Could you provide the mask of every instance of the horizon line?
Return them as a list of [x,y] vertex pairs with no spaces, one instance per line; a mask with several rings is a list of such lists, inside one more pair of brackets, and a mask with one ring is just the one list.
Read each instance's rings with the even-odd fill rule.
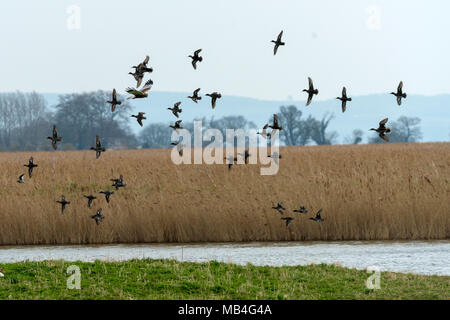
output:
[[[37,91],[36,90],[26,91],[17,90],[15,91],[0,91],[0,94],[16,93],[17,92],[26,93],[30,93],[35,92],[39,94],[52,94],[56,95],[77,94],[90,93],[100,91],[106,92],[111,91],[112,93],[112,89],[105,90],[103,89],[97,89],[95,90],[89,90],[66,92]],[[289,100],[288,98],[284,99],[265,99],[248,96],[237,95],[229,94],[221,94],[225,97],[229,97],[245,99],[249,99],[261,101],[276,102],[305,102],[307,99],[301,100]],[[441,96],[450,96],[450,93],[424,94],[409,93],[408,96],[436,97]],[[175,91],[156,90],[150,91],[150,95],[152,93],[185,94],[190,94],[193,92],[185,91]],[[377,93],[374,93],[358,95],[353,95],[350,97],[358,98],[362,97],[387,95],[391,93],[388,92],[381,92]],[[321,98],[317,97],[315,101],[322,101],[335,100],[335,98]],[[118,92],[120,94],[125,96],[126,92],[122,93]]]

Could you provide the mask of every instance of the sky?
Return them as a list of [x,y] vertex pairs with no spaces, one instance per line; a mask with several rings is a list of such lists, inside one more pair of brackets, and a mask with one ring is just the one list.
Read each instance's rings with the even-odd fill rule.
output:
[[[206,0],[176,1],[96,0],[23,1],[2,1],[0,5],[0,38],[3,42],[0,51],[0,91],[77,92],[116,88],[121,93],[135,82],[128,72],[148,54],[154,71],[151,75],[154,84],[152,91],[190,92],[201,86],[202,92],[218,91],[223,94],[273,100],[304,99],[305,94],[300,91],[307,86],[307,77],[311,76],[319,92],[318,100],[333,98],[339,95],[343,85],[347,87],[348,94],[356,96],[394,91],[401,79],[404,83],[404,91],[410,94],[436,95],[450,92],[450,42],[447,38],[450,31],[450,1],[415,1],[408,0],[384,1],[347,0],[341,1],[294,1],[238,0],[214,1]],[[195,71],[191,65],[189,55],[201,47],[203,59]],[[282,29],[284,45],[274,57],[272,41]]]

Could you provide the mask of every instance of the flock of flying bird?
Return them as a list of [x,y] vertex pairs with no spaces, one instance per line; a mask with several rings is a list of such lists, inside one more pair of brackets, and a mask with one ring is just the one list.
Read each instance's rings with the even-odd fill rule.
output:
[[[137,83],[135,88],[129,87],[125,91],[132,95],[126,99],[134,99],[147,98],[153,83],[152,79],[147,80],[140,90],[139,89],[146,73],[153,73],[153,68],[147,66],[150,57],[147,55],[144,61],[132,67],[135,71],[128,73],[133,76]],[[266,124],[258,134],[267,139],[271,139],[272,133],[266,131],[269,127],[273,130],[283,130],[282,126],[279,124],[277,115],[273,114],[273,125]],[[386,126],[388,119],[387,117],[379,122],[378,128],[371,128],[370,130],[376,131],[380,138],[388,142],[389,140],[387,136],[392,130]],[[310,105],[314,96],[319,94],[318,89],[314,87],[312,79],[308,76],[308,88],[301,91],[308,93],[306,106]],[[52,136],[47,137],[51,142],[53,149],[57,150],[58,142],[62,142],[62,137],[58,135],[56,124],[53,128]],[[197,49],[193,55],[188,55],[195,71],[197,68],[197,63],[202,62],[204,57],[200,56],[201,49]],[[397,99],[398,106],[400,106],[403,98],[408,97],[403,91],[403,84],[402,80],[399,84],[396,92],[391,92]],[[115,111],[117,106],[121,105],[122,101],[118,100],[116,89],[113,89],[111,100],[105,101],[111,105],[111,112]],[[341,102],[342,112],[346,111],[347,103],[353,100],[347,96],[346,87],[343,87],[341,97],[337,97]],[[106,148],[102,146],[100,137],[96,135],[96,146],[89,149],[96,151],[96,160],[100,157],[102,152],[106,152]],[[283,31],[281,31],[276,40],[271,40],[274,44],[273,54],[276,55],[279,47],[286,45],[282,40]],[[30,157],[28,164],[24,165],[28,170],[28,175],[31,180],[34,168],[39,167],[34,162],[33,157]],[[168,108],[177,119],[182,111],[180,107],[182,101],[177,101],[172,108]],[[216,101],[223,96],[217,92],[213,92],[205,95],[211,98],[212,109],[216,108]],[[116,179],[111,179],[116,190],[127,185],[123,181],[123,175]],[[90,218],[94,219],[97,225],[105,218],[102,212],[102,207]],[[144,119],[146,121],[145,112],[138,112],[138,115],[132,115],[142,128]],[[192,95],[187,97],[196,103],[203,98],[199,94],[200,88],[197,88]],[[61,213],[64,214],[66,207],[69,203],[63,194],[60,201],[55,201],[61,205]],[[88,208],[92,208],[93,202],[97,197],[91,194],[82,196],[88,199]],[[283,206],[282,202],[278,202],[273,208],[283,215],[286,209]],[[105,195],[106,203],[110,203],[110,198],[114,191],[108,190],[98,192]],[[318,222],[325,221],[321,216],[322,210],[321,208],[314,217],[310,217],[311,220]],[[231,169],[233,164],[238,161],[237,157],[230,156],[226,158],[228,161],[228,168]],[[182,120],[177,120],[173,125],[168,126],[174,130],[183,129],[181,125]],[[300,208],[292,211],[298,213],[307,214],[308,211],[305,206],[300,206]],[[181,156],[183,152],[183,145],[178,142],[172,142],[171,145],[176,145]],[[276,163],[282,158],[281,154],[275,153],[268,156],[273,158]],[[288,227],[291,222],[295,218],[291,217],[282,217]],[[250,155],[246,149],[244,154],[237,154],[243,156],[246,164]],[[17,182],[20,183],[25,183],[24,176],[26,174],[21,174]]]
[[[370,130],[377,132],[380,138],[389,143],[389,138],[385,135],[391,133],[391,129],[385,126],[389,118],[385,118],[379,122],[378,128],[371,128]],[[308,88],[301,91],[308,93],[306,106],[310,105],[313,97],[319,93],[318,89],[314,87],[313,80],[308,76]],[[267,128],[272,128],[272,130],[282,130],[282,127],[278,125],[278,119],[276,114],[274,114],[273,122],[274,122],[273,126],[265,125],[262,131],[257,133],[269,139],[271,137],[271,133],[267,133]],[[396,91],[390,93],[395,96],[397,100],[397,104],[400,106],[403,98],[407,98],[407,94],[403,92],[403,83],[401,80]],[[352,98],[347,96],[347,92],[346,87],[343,87],[341,96],[336,98],[341,101],[342,112],[345,112],[347,107],[347,102],[352,101]],[[286,45],[282,40],[283,31],[281,31],[276,40],[271,40],[274,44],[274,55],[276,55],[279,47]],[[282,202],[278,202],[276,206],[272,206],[272,208],[278,211],[283,216],[286,209],[283,206]],[[309,219],[320,223],[325,219],[321,217],[322,209],[320,209],[314,217],[310,217]],[[300,208],[292,211],[292,212],[307,214],[308,211],[305,206],[300,206]],[[291,217],[283,217],[280,219],[285,220],[286,226],[287,228],[291,222],[295,218]],[[281,155],[276,155],[280,158],[281,158]]]

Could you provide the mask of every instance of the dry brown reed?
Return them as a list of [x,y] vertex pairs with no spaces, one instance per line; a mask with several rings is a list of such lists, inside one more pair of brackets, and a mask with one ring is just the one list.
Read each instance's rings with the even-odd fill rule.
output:
[[[425,143],[421,144],[382,144],[378,145],[282,147],[279,174],[272,176],[260,176],[260,165],[235,165],[230,172],[226,165],[176,165],[171,162],[170,151],[166,149],[107,151],[97,161],[93,151],[0,153],[0,244],[62,244],[229,241],[326,240],[376,240],[449,239],[450,232],[450,143]],[[127,186],[116,192],[108,205],[100,191],[112,187],[109,179],[123,174]],[[39,166],[31,179],[22,184],[16,182],[18,176],[26,171],[24,166],[31,154]],[[281,200],[295,219],[287,229],[279,213],[270,207]],[[63,216],[56,201],[62,194],[71,202]],[[90,217],[101,206],[106,219],[98,226]],[[319,223],[307,219],[322,207],[325,222]],[[82,195],[90,193],[97,195],[93,208],[88,210],[87,201]],[[292,210],[303,204],[310,210],[307,215],[293,214]]]

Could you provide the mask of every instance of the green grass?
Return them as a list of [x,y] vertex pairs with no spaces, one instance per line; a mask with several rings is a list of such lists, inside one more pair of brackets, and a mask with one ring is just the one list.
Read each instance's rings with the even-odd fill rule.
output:
[[[250,265],[242,266],[216,262],[200,263],[179,262],[172,260],[154,260],[147,259],[119,262],[98,262],[93,263],[59,261],[24,262],[1,265],[6,272],[4,277],[0,279],[0,299],[450,299],[450,276],[427,276],[386,272],[381,272],[381,290],[368,290],[364,284],[369,275],[366,271],[351,269],[326,264],[317,265],[286,267],[262,267]],[[66,284],[69,276],[66,272],[68,267],[73,264],[81,269],[81,290],[67,289]]]

